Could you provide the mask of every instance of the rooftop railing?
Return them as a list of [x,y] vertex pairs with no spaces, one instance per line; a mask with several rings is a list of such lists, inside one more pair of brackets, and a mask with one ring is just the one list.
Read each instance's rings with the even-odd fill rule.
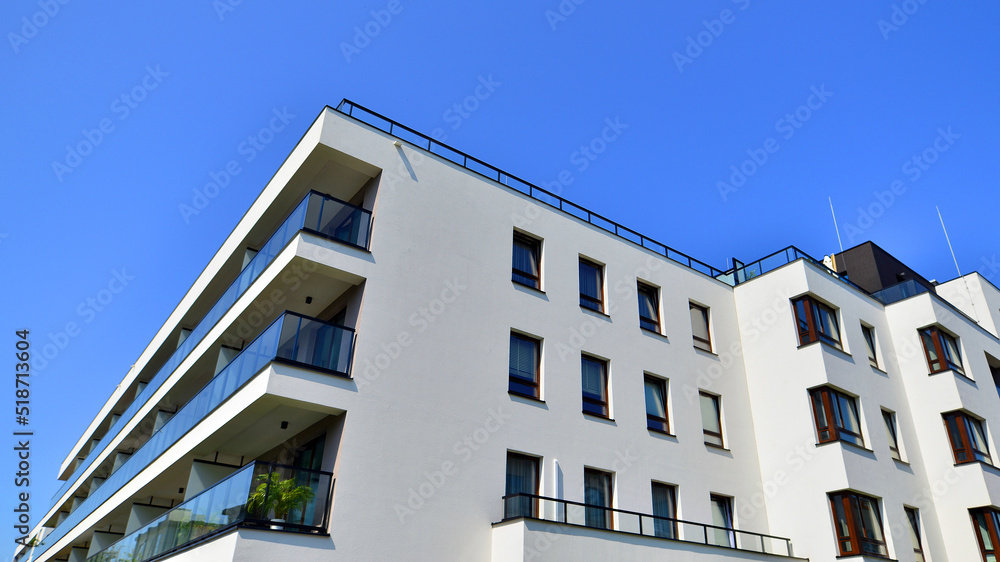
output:
[[154,520],[120,539],[105,549],[87,558],[87,562],[142,562],[165,555],[238,526],[247,526],[317,534],[325,533],[329,519],[331,494],[334,483],[332,473],[258,462],[249,464],[195,496],[165,512]]
[[850,281],[846,276],[836,273],[821,261],[816,259],[794,246],[790,246],[748,264],[737,262],[737,266],[725,273],[733,277],[732,285],[737,285],[793,262],[799,259],[803,259],[815,265],[823,272],[843,283],[859,291],[863,294],[869,294],[865,290]]
[[745,551],[789,557],[793,556],[790,539],[714,525],[676,519],[547,497],[528,494],[514,494],[502,497],[503,511],[503,521],[521,518],[538,520],[684,542],[722,547]]
[[311,190],[278,228],[166,362],[99,441],[52,498],[56,502],[78,481],[87,467],[93,464],[103,451],[149,400],[197,345],[299,231],[303,230],[361,248],[367,248],[370,235],[371,213],[364,209]]
[[260,372],[265,366],[273,361],[305,366],[348,376],[353,351],[354,333],[352,329],[327,323],[286,311],[248,345],[200,391],[182,407],[69,515],[46,536],[46,550],[56,543],[173,445]]
[[903,282],[883,289],[872,294],[872,296],[884,304],[888,305],[919,294],[931,292],[927,287],[913,280],[908,280]]

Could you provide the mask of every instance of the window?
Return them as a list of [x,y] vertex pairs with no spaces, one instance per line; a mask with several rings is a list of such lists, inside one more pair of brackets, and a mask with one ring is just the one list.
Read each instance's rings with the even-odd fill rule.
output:
[[660,333],[659,309],[659,289],[638,281],[638,299],[640,328],[650,331]]
[[948,413],[943,415],[946,427],[953,450],[956,464],[960,464],[972,462],[983,462],[987,464],[992,464],[986,439],[986,435],[982,421],[964,412],[959,411]]
[[538,496],[539,488],[539,465],[538,458],[512,452],[508,452],[507,456],[504,513],[504,519],[520,517],[537,517],[537,501],[535,497],[520,496],[516,494],[527,494],[531,496]]
[[541,244],[540,240],[535,239],[515,231],[513,239],[512,281],[540,290],[540,256]]
[[532,338],[511,332],[510,337],[509,378],[509,393],[540,399],[539,370],[541,341]]
[[662,379],[646,375],[644,378],[645,398],[648,429],[669,434],[669,423],[667,418],[666,401],[666,381]]
[[703,429],[705,444],[722,448],[724,445],[723,440],[721,420],[720,397],[701,391],[700,393],[700,402],[703,425]]
[[984,508],[971,509],[970,513],[979,545],[984,561],[991,562],[996,562],[1000,553],[1000,517],[1000,512],[991,507],[982,507]]
[[805,345],[816,341],[820,341],[842,350],[838,321],[836,313],[833,309],[809,296],[805,296],[794,300],[796,317],[800,341],[800,345]]
[[915,508],[903,507],[909,524],[911,541],[916,562],[925,562],[922,547],[918,512]]
[[603,284],[603,267],[593,262],[581,258],[579,262],[580,292],[580,306],[599,312],[604,313]]
[[732,498],[720,495],[712,494],[711,496],[713,527],[711,530],[706,529],[712,538],[711,544],[722,546],[726,546],[735,548],[735,537],[732,512]]
[[840,555],[870,555],[882,557],[888,556],[884,537],[878,499],[852,492],[844,491],[829,494]]
[[889,446],[890,451],[893,459],[897,460],[901,460],[898,444],[897,429],[895,417],[895,414],[883,409],[882,414],[886,429]]
[[652,512],[655,517],[653,524],[654,536],[664,538],[669,538],[673,539],[677,538],[676,507],[676,490],[675,486],[660,483],[656,482],[652,482]]
[[589,527],[612,529],[612,513],[610,509],[612,505],[612,474],[603,471],[591,469],[585,469],[585,496],[584,501],[586,505],[585,512],[585,525]]
[[856,399],[831,388],[825,387],[819,387],[810,391],[817,430],[820,443],[836,441],[843,441],[864,447],[864,442],[861,432],[860,419]]
[[584,355],[582,359],[582,384],[583,412],[604,417],[609,417],[607,375],[607,362]]
[[694,347],[708,352],[712,352],[712,348],[709,327],[709,309],[693,303],[689,303],[690,314],[692,326]]
[[878,368],[879,367],[876,355],[876,346],[874,328],[863,325],[861,327],[866,344],[869,362],[871,366]]
[[960,374],[964,375],[961,359],[956,339],[952,336],[942,331],[936,325],[919,330],[931,374],[951,369]]

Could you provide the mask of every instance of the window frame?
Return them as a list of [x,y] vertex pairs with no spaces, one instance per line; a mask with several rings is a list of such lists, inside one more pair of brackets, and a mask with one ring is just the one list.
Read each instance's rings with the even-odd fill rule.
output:
[[885,409],[881,410],[884,425],[885,424],[889,446],[890,453],[893,459],[902,462],[901,450],[899,446],[898,427],[895,413]]
[[920,525],[919,511],[915,508],[904,506],[904,513],[909,523],[911,531],[911,543],[916,542],[913,546],[913,551],[917,562],[925,562]]
[[[692,330],[693,346],[698,349],[705,351],[709,353],[714,353],[711,338],[710,308],[696,303],[689,300],[689,313],[691,313]],[[694,313],[696,310],[701,312],[701,317],[703,318],[705,331],[707,338],[703,338],[695,334],[694,317]]]
[[[951,370],[966,377],[962,362],[961,353],[957,337],[945,331],[935,324],[918,330],[918,334],[924,350],[930,374],[935,374]],[[932,346],[936,359],[931,359],[931,351],[928,347],[928,338]],[[952,348],[957,356],[957,362],[950,357]],[[950,342],[951,347],[947,346]]]
[[[614,473],[594,468],[584,467],[584,486],[585,526],[593,528],[601,528],[610,530],[614,530]],[[601,478],[606,488],[607,497],[604,505],[596,504],[592,504],[588,502],[588,476],[593,476],[597,478]],[[592,517],[596,517],[598,514],[603,521],[602,525],[597,523],[596,519],[592,522]]]
[[[799,336],[799,346],[801,347],[818,341],[842,351],[843,347],[840,329],[840,321],[838,317],[838,310],[808,294],[792,299],[793,308],[796,320],[796,329]],[[835,337],[825,331],[828,326],[815,317],[825,312],[834,322]]]
[[875,335],[875,328],[861,323],[862,334],[866,344],[868,355],[870,365],[875,368],[880,368],[877,357],[877,341]]
[[714,510],[716,505],[722,506],[722,514],[725,520],[724,525],[719,525],[713,520],[712,527],[715,537],[718,542],[720,536],[725,536],[726,540],[726,544],[721,544],[717,542],[709,543],[718,546],[727,546],[735,548],[736,544],[735,539],[735,516],[733,507],[734,505],[733,497],[714,493],[710,493],[710,504],[712,504],[712,512],[713,518],[715,514]]
[[526,504],[530,505],[530,515],[524,515],[519,512],[515,515],[510,515],[509,508],[509,500],[505,500],[504,505],[504,520],[514,518],[522,517],[537,518],[539,511],[539,501],[537,496],[540,496],[541,473],[542,465],[540,457],[529,455],[508,450],[507,452],[505,468],[505,496],[511,495],[510,490],[508,491],[510,462],[511,458],[514,457],[520,460],[525,460],[533,463],[535,479],[533,490],[530,494],[535,497],[527,502],[519,502],[515,505]]
[[[992,457],[989,450],[988,434],[983,420],[965,411],[957,410],[942,414],[948,439],[953,451],[956,465],[978,462],[993,466]],[[978,428],[985,451],[979,450],[974,444],[975,440],[970,432]],[[965,457],[960,460],[960,454]]]
[[[982,507],[969,510],[974,531],[980,551],[984,561],[988,560],[987,556],[990,555],[995,559],[1000,556],[1000,511],[992,507]],[[991,543],[989,550],[985,545],[982,534],[985,531]],[[982,517],[983,526],[976,516]]]
[[[605,307],[604,272],[604,265],[581,256],[579,259],[580,307],[597,312],[601,314],[606,314]],[[583,292],[584,267],[588,267],[592,268],[596,271],[597,279],[597,296],[588,295]]]
[[[670,430],[668,400],[668,380],[645,373],[643,383],[646,411],[647,425],[647,429],[661,433],[671,435]],[[663,407],[664,417],[649,412],[649,395],[646,391],[646,385],[651,383],[655,385],[659,388],[661,397],[663,402]]]
[[[513,234],[512,249],[512,281],[521,285],[541,291],[542,257],[542,240],[519,231],[515,230]],[[534,259],[538,269],[537,274],[516,268],[517,246],[519,242],[523,245],[528,246],[529,251]],[[517,276],[521,276],[525,279],[518,279]],[[527,281],[532,279],[533,283]]]
[[[511,394],[541,401],[541,356],[542,340],[519,332],[512,331],[510,333],[511,345],[508,353],[512,353],[514,348],[513,343],[514,339],[530,342],[534,344],[534,366],[533,379],[530,380],[512,373],[509,359],[509,366],[508,393]],[[533,395],[512,388],[512,384],[517,384],[529,387],[533,387],[534,391]]]
[[[699,390],[699,400],[702,414],[703,430],[703,434],[705,445],[721,449],[725,449],[725,442],[722,419],[721,396],[701,390]],[[704,423],[705,417],[704,409],[705,405],[703,398],[707,398],[711,400],[715,411],[715,418],[719,428],[718,432],[706,428]],[[709,437],[718,438],[718,443],[708,441]]]
[[[651,492],[652,506],[651,513],[654,517],[668,519],[653,519],[653,536],[663,538],[676,539],[678,535],[677,512],[677,486],[657,481],[651,481]],[[668,502],[670,506],[671,513],[667,515],[657,514],[656,509],[657,504],[655,498],[657,489],[665,490],[669,498]]]
[[[863,427],[861,412],[857,397],[852,396],[829,386],[820,386],[809,390],[814,423],[817,431],[818,444],[822,444],[839,441],[865,448],[865,443],[862,431]],[[858,433],[848,429],[843,422],[844,418],[843,401],[847,401],[854,406],[850,410],[857,425]],[[817,408],[817,398],[823,409],[822,413],[826,421],[820,420],[820,412]]]
[[[874,497],[848,490],[828,493],[834,525],[834,535],[837,543],[840,556],[859,556],[863,555],[888,559],[888,551],[886,543],[879,499]],[[870,536],[870,532],[862,515],[862,507],[873,515],[875,520],[878,524],[878,533],[882,539]],[[864,551],[864,545],[876,548],[878,552]],[[847,534],[843,534],[842,525],[847,527]],[[838,514],[838,504],[841,511]]]
[[[639,323],[641,329],[658,334],[662,334],[662,326],[660,316],[660,288],[637,279],[637,293],[639,308]],[[643,315],[644,309],[643,294],[648,292],[652,310],[656,317],[647,317]]]
[[[609,373],[609,361],[587,354],[581,354],[581,385],[583,386],[584,366],[584,362],[589,361],[600,366],[602,370],[603,398],[604,399],[589,397],[583,387],[581,388],[582,404],[582,410],[584,414],[610,419]],[[593,410],[587,410],[588,404],[595,408],[600,406],[600,412]]]

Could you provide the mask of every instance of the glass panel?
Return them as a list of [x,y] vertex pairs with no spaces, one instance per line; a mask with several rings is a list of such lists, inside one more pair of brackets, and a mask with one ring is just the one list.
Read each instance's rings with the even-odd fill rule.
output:
[[969,432],[970,443],[976,455],[978,460],[990,461],[984,430],[981,422],[968,416],[965,416],[966,421]]
[[708,321],[708,311],[705,309],[691,303],[690,308],[690,315],[692,324],[693,334],[695,337],[706,341],[710,340]]
[[591,470],[585,470],[585,503],[589,506],[600,506],[600,508],[586,507],[586,526],[609,529],[611,521],[610,512],[604,508],[611,508],[611,478],[609,474]]
[[909,508],[904,508],[909,523],[909,527],[911,542],[914,552],[921,552],[922,548],[920,539],[919,522],[916,510]]
[[640,326],[644,329],[656,332],[659,332],[657,289],[640,284],[638,287],[638,302],[640,321]]
[[712,504],[712,515],[713,525],[720,528],[711,528],[709,534],[712,537],[711,544],[725,546],[735,547],[734,537],[732,532],[727,530],[733,528],[731,512],[731,499],[718,496],[712,496],[711,500]]
[[537,360],[538,356],[537,349],[537,341],[513,334],[510,334],[509,374],[532,382],[537,382]]
[[593,399],[606,402],[605,366],[602,362],[584,357],[582,360],[582,384],[584,396]]
[[899,460],[900,458],[897,439],[894,415],[889,412],[883,411],[882,413],[883,417],[890,449],[893,458]]
[[868,327],[862,326],[862,330],[866,343],[869,360],[872,365],[877,366],[875,347],[874,329]]
[[512,279],[518,282],[535,288],[539,288],[540,271],[539,266],[539,246],[538,242],[522,236],[515,235],[513,243],[513,250]]
[[920,331],[922,341],[928,358],[930,370],[933,372],[938,371],[942,368],[938,357],[934,340],[929,329]]
[[601,277],[601,268],[592,263],[581,260],[579,264],[581,305],[603,313],[603,285]]
[[944,342],[943,346],[945,357],[950,364],[958,370],[961,371],[962,364],[956,340],[950,336],[939,332]]
[[[674,487],[662,484],[652,483],[652,501],[653,515],[672,519],[676,518],[675,492]],[[654,536],[666,538],[677,538],[676,527],[676,522],[662,519],[653,519]]]
[[861,437],[861,432],[856,400],[838,393],[836,396],[837,410],[842,431],[840,438],[856,444],[863,444],[863,440]]
[[815,340],[815,336],[811,332],[809,322],[808,313],[806,307],[806,299],[800,299],[795,302],[795,308],[800,338],[800,344],[808,343]]
[[700,400],[705,442],[714,445],[722,446],[721,429],[721,422],[719,408],[718,397],[701,393]]
[[[508,452],[505,495],[509,496],[517,494],[529,494],[533,496],[538,495],[538,463],[537,459]],[[533,497],[523,497],[506,498],[504,518],[525,517],[536,517],[536,501]]]
[[661,382],[647,378],[645,381],[645,394],[646,410],[647,414],[661,418],[666,418],[665,403],[663,393],[663,385]]

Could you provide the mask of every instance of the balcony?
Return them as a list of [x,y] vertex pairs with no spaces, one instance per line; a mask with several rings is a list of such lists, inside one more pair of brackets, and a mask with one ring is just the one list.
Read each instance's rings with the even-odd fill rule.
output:
[[354,345],[354,333],[352,329],[327,323],[289,312],[280,316],[243,350],[136,451],[45,538],[49,549],[105,502],[230,397],[243,387],[271,362],[287,363],[346,377],[349,373]]
[[371,212],[361,208],[313,191],[301,201],[244,268],[228,288],[181,344],[105,434],[91,449],[85,460],[78,464],[73,474],[60,488],[53,497],[53,501],[57,501],[79,481],[86,468],[94,463],[114,439],[159,389],[170,376],[283,249],[301,230],[352,246],[367,249],[370,237]]
[[871,295],[886,305],[894,303],[919,294],[925,293],[930,291],[927,287],[912,280],[908,280],[901,283],[887,287]]
[[[515,494],[503,497],[503,519],[497,525],[518,519],[542,521],[631,535],[636,535],[675,542],[726,548],[765,555],[793,557],[790,539],[746,531],[623,510],[528,494]],[[679,547],[664,541],[660,548],[674,549]]]
[[251,463],[192,498],[164,513],[158,518],[124,537],[104,550],[89,557],[87,562],[142,562],[180,550],[194,543],[237,527],[251,527],[325,535],[329,518],[333,485],[332,473],[303,469],[267,463]]

